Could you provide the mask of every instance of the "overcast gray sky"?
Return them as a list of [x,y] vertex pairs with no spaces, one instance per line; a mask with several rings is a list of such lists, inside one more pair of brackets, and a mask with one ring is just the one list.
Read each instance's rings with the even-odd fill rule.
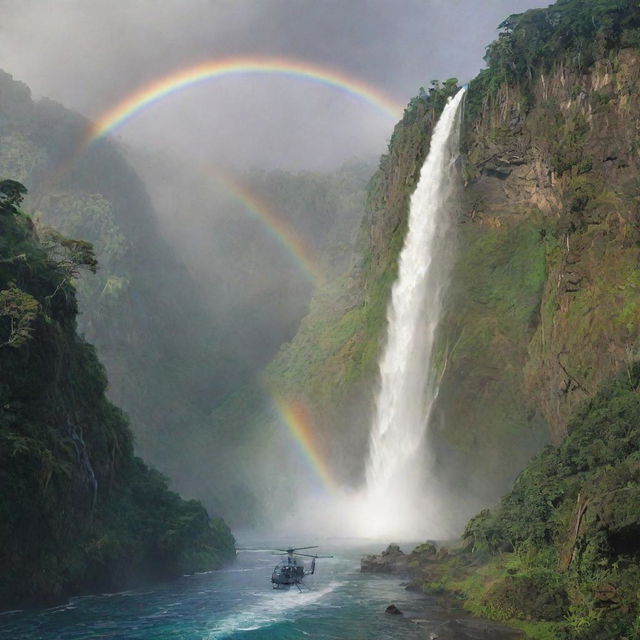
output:
[[[465,82],[481,68],[485,45],[495,37],[497,24],[509,14],[549,3],[538,0],[1,0],[0,67],[29,85],[36,96],[48,96],[94,119],[123,98],[155,78],[199,62],[232,56],[285,56],[332,68],[376,87],[403,104],[432,79],[455,76]],[[202,84],[171,95],[128,121],[116,134],[125,143],[179,156],[198,155],[218,165],[327,169],[349,158],[382,154],[395,123],[362,100],[330,88],[293,78],[242,76]]]

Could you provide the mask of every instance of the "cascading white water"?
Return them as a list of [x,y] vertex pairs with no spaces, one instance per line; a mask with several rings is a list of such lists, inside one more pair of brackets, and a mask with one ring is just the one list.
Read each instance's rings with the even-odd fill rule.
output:
[[417,188],[411,198],[407,232],[399,260],[399,270],[388,309],[388,325],[386,346],[380,361],[380,385],[370,437],[369,457],[366,468],[366,485],[357,491],[342,490],[330,496],[307,501],[303,519],[297,513],[286,530],[300,526],[301,521],[314,535],[349,536],[401,541],[412,541],[448,537],[454,534],[447,521],[447,498],[437,485],[428,454],[422,446],[432,407],[439,389],[434,376],[433,350],[436,330],[442,313],[442,294],[448,282],[453,250],[452,217],[456,202],[457,170],[455,164],[459,151],[459,114],[464,94],[463,88],[446,105],[432,135],[429,154],[422,168]]
[[418,459],[433,403],[437,395],[437,383],[433,375],[433,351],[435,334],[441,315],[443,290],[447,283],[451,259],[451,221],[457,181],[455,161],[458,156],[459,134],[459,113],[465,89],[461,89],[446,105],[432,135],[430,150],[423,166],[417,187],[411,198],[407,233],[399,261],[399,271],[388,310],[388,329],[386,346],[380,362],[380,386],[370,438],[370,449],[366,472],[366,524],[369,535],[391,535],[406,537],[438,534],[438,528],[427,524],[435,515],[433,505],[425,504],[424,496],[429,494],[421,471],[425,458],[424,454]]

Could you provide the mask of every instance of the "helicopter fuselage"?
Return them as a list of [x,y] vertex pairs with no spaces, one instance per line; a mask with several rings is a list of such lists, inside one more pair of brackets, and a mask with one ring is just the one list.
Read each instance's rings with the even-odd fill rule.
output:
[[274,568],[271,579],[274,588],[287,587],[294,585],[300,585],[304,577],[314,572],[315,566],[315,558],[310,571],[305,571],[304,565],[294,557],[288,557],[280,563]]
[[[282,549],[273,550],[286,557],[274,568],[271,579],[274,588],[287,588],[295,584],[299,589],[305,576],[314,574],[316,566],[316,560],[319,558],[330,558],[333,556],[320,556],[316,554],[300,553],[300,551],[317,548],[317,545],[303,547]],[[312,558],[311,566],[309,571],[305,570],[304,562],[299,557],[307,557]]]

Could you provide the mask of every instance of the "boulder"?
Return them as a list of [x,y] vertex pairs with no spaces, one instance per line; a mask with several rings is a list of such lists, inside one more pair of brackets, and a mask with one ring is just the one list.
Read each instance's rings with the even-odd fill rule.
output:
[[402,551],[397,543],[392,543],[388,545],[387,549],[382,552],[382,556],[404,555],[404,552]]
[[385,613],[392,615],[403,615],[403,613],[395,604],[391,604],[386,608]]
[[407,563],[408,557],[400,548],[398,544],[392,543],[379,555],[369,555],[364,557],[361,561],[361,571],[375,573],[405,573],[407,568]]

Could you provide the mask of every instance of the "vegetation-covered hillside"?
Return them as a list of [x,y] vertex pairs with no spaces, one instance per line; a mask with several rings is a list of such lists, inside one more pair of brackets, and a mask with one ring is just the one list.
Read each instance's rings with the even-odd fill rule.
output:
[[558,448],[549,447],[532,461],[518,477],[512,490],[493,511],[484,511],[470,521],[465,532],[467,543],[475,552],[510,553],[504,560],[513,563],[513,570],[492,585],[482,598],[492,614],[507,617],[562,620],[572,638],[613,638],[636,637],[640,632],[638,624],[638,588],[640,573],[640,366],[634,365],[617,380],[608,384],[592,399],[584,403],[569,422],[567,436]]
[[39,225],[50,226],[72,237],[92,242],[100,266],[95,274],[82,275],[77,283],[80,309],[79,330],[95,346],[109,373],[109,397],[129,414],[135,429],[137,452],[164,471],[172,471],[171,454],[176,435],[188,425],[205,417],[213,403],[238,381],[239,371],[232,353],[213,324],[197,286],[159,232],[151,202],[140,180],[111,141],[102,140],[84,149],[81,143],[89,125],[85,119],[48,100],[32,101],[29,89],[4,72],[0,73],[0,174],[17,178],[30,190],[24,205]]
[[[503,34],[487,50],[488,67],[470,86],[466,144],[467,155],[463,245],[452,289],[446,332],[447,362],[441,397],[443,414],[457,427],[440,429],[439,436],[460,452],[473,448],[494,465],[517,451],[523,435],[543,419],[553,443],[529,463],[497,507],[477,514],[466,526],[467,552],[449,559],[444,575],[424,586],[428,592],[451,588],[467,599],[467,607],[481,615],[516,622],[532,638],[577,639],[638,639],[639,513],[638,439],[640,370],[637,364],[639,342],[640,204],[640,100],[640,9],[636,2],[608,0],[559,0],[554,6],[511,17],[502,24]],[[475,416],[464,411],[473,402]]]
[[465,141],[465,187],[460,229],[461,247],[453,278],[441,349],[446,366],[438,405],[443,419],[436,427],[437,436],[450,450],[474,452],[464,460],[480,477],[489,479],[487,498],[521,468],[545,436],[557,444],[563,439],[569,415],[582,400],[593,395],[597,387],[638,356],[638,261],[640,257],[638,172],[640,168],[637,124],[639,119],[640,52],[629,45],[640,25],[640,12],[633,2],[561,2],[545,10],[532,11],[507,19],[500,39],[488,48],[489,67],[470,84]]
[[215,568],[234,557],[234,540],[223,521],[211,520],[199,502],[187,502],[168,490],[166,480],[133,455],[132,436],[125,415],[105,398],[107,379],[92,347],[76,334],[77,305],[72,281],[83,268],[94,271],[97,265],[90,243],[71,239],[51,230],[36,232],[32,220],[18,208],[25,190],[19,182],[0,181],[0,561],[3,578],[0,582],[0,608],[58,602],[71,593],[120,589],[149,580],[176,576],[186,572]]

